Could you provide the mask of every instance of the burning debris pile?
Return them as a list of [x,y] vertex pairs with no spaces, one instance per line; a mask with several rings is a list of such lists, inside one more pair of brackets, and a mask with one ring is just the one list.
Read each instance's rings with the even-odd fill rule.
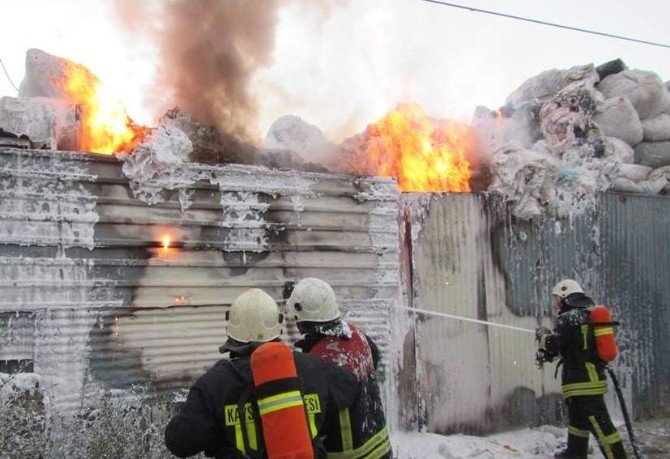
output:
[[[108,154],[163,150],[151,159],[156,166],[164,160],[166,167],[176,162],[195,162],[209,164],[234,163],[316,171],[324,168],[303,161],[294,153],[288,150],[278,151],[259,149],[213,127],[201,124],[195,117],[176,108],[167,111],[160,119],[157,127],[153,128],[138,125],[129,118],[119,101],[108,94],[99,79],[85,66],[32,48],[26,54],[26,73],[17,98],[6,97],[0,98],[0,135],[3,145],[55,150],[92,152]],[[175,151],[165,151],[174,147]]]
[[473,126],[480,140],[480,147],[489,159],[494,178],[488,190],[499,193],[512,203],[516,215],[524,219],[531,219],[547,212],[560,217],[593,209],[596,193],[610,189],[627,192],[659,194],[670,192],[670,92],[658,76],[652,72],[626,69],[624,62],[616,60],[595,68],[592,64],[564,70],[549,70],[526,81],[507,98],[505,106],[495,112],[480,106],[476,111]]
[[108,93],[98,78],[83,65],[53,56],[37,49],[30,49],[26,56],[26,73],[17,98],[7,97],[0,98],[0,129],[29,139],[33,147],[57,150],[79,150],[110,154],[119,151],[130,151],[146,129],[132,122],[118,100]]
[[597,193],[611,189],[624,192],[660,194],[670,194],[670,82],[664,84],[655,73],[638,70],[628,70],[622,61],[616,60],[597,67],[586,65],[564,70],[550,70],[528,80],[508,97],[505,106],[495,111],[482,107],[477,108],[472,125],[430,118],[417,105],[400,105],[361,133],[336,145],[329,143],[318,129],[295,117],[282,117],[274,124],[265,140],[267,147],[291,149],[301,157],[315,159],[332,172],[395,176],[402,191],[448,191],[452,192],[489,191],[502,195],[519,218],[532,219],[547,214],[565,216],[586,212],[594,208]]
[[21,146],[27,142],[34,148],[132,154],[119,156],[129,162],[123,167],[132,183],[148,183],[173,174],[177,165],[190,162],[209,164],[235,163],[305,171],[396,177],[401,191],[418,192],[446,191],[451,192],[490,191],[502,195],[521,219],[531,219],[546,214],[564,216],[593,209],[597,193],[610,189],[626,192],[662,194],[670,193],[670,90],[655,73],[628,69],[620,59],[595,67],[591,64],[564,70],[549,70],[526,81],[508,97],[504,106],[495,112],[482,106],[476,109],[472,125],[430,118],[417,104],[401,104],[357,135],[336,144],[329,142],[319,129],[292,115],[276,119],[260,148],[199,122],[195,117],[176,108],[166,111],[154,129],[134,124],[120,105],[106,94],[98,78],[83,66],[38,50],[27,51],[26,72],[18,98],[0,98],[0,135],[5,145]]
[[304,159],[322,164],[328,171],[346,174],[391,176],[397,178],[399,189],[409,192],[424,192],[439,191],[458,192],[479,191],[487,187],[481,185],[486,169],[481,163],[474,134],[469,126],[450,120],[431,119],[417,104],[401,104],[376,122],[369,125],[363,132],[345,140],[337,146],[328,142],[319,129],[294,116],[282,117],[274,123],[265,139],[265,146],[292,150]]
[[364,153],[358,163],[356,173],[397,177],[400,189],[408,192],[437,191],[470,192],[471,166],[477,149],[475,139],[469,126],[450,120],[438,120],[429,118],[418,105],[399,105],[396,109],[390,112],[377,122],[368,126],[365,132],[348,140],[343,144],[342,148]]
[[[167,111],[153,128],[139,126],[132,121],[117,101],[107,95],[99,79],[84,66],[32,48],[26,56],[26,72],[18,98],[5,97],[0,100],[0,129],[12,134],[11,145],[17,146],[16,135],[36,148],[104,153],[124,153],[119,157],[127,161],[124,170],[138,190],[145,183],[151,188],[171,175],[178,182],[177,166],[184,163],[223,164],[234,163],[313,172],[327,172],[360,175],[380,175],[397,177],[400,188],[405,191],[471,191],[473,165],[478,163],[476,141],[469,126],[452,121],[431,119],[417,105],[400,105],[364,131],[338,145],[328,142],[319,129],[291,116],[282,117],[273,124],[265,139],[265,148],[258,148],[212,126],[203,125],[193,116],[176,108]],[[153,190],[146,198],[152,203],[155,198]],[[486,187],[474,186],[475,191]]]

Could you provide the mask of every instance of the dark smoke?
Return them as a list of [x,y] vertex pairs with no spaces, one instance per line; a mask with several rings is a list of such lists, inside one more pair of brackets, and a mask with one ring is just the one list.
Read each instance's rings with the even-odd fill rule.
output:
[[251,92],[251,80],[256,71],[272,63],[279,0],[161,0],[151,3],[132,0],[116,0],[117,10],[124,26],[131,32],[158,45],[159,62],[154,91],[149,97],[159,99],[163,108],[177,105],[184,111],[192,114],[202,123],[214,125],[218,130],[252,142],[258,137],[257,126],[258,105]]

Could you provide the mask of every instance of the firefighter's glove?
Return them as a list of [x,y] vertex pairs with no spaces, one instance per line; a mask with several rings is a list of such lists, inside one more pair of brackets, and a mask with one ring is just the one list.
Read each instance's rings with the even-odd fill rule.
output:
[[547,336],[551,334],[551,330],[546,327],[538,327],[535,332],[535,340],[537,344],[537,345],[540,349],[544,349],[544,342]]
[[550,329],[546,327],[541,326],[536,329],[535,333],[535,337],[536,341],[540,341],[541,340],[543,336],[548,335],[552,333]]

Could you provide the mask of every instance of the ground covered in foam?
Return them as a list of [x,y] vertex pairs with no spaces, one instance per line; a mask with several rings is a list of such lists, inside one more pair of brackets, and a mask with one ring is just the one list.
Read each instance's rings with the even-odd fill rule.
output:
[[[565,429],[552,426],[540,426],[542,427],[500,433],[485,437],[480,437],[457,434],[447,436],[427,433],[409,432],[397,432],[391,436],[395,455],[399,459],[431,459],[478,458],[482,459],[507,457],[514,458],[551,458],[555,452],[565,448],[567,438]],[[670,417],[634,423],[634,430],[641,455],[646,458],[670,458]],[[589,458],[603,458],[593,438],[591,438]],[[619,425],[619,430],[624,438],[629,457],[633,457],[624,425]]]

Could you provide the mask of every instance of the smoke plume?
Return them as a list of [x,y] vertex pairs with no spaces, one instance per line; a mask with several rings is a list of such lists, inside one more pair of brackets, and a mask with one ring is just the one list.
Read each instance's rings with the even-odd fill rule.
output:
[[252,93],[251,80],[256,71],[272,63],[279,0],[252,1],[248,0],[160,0],[150,3],[131,0],[116,0],[117,11],[123,25],[132,33],[157,45],[159,59],[155,86],[148,95],[152,106],[160,105],[164,109],[175,105],[198,118],[200,122],[214,125],[218,130],[245,140],[253,140],[258,137],[257,126],[259,106]]

